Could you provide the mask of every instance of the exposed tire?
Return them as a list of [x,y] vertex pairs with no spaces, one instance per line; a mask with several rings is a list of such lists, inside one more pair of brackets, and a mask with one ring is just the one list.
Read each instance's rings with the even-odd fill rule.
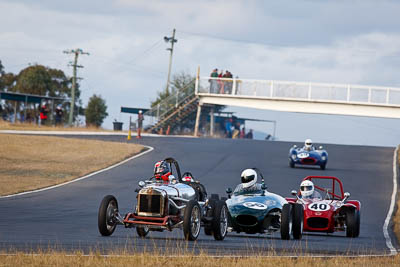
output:
[[138,235],[143,238],[146,237],[149,232],[149,228],[145,226],[137,226],[136,229]]
[[210,199],[219,200],[219,195],[217,194],[211,194],[211,195]]
[[295,167],[295,163],[291,160],[289,160],[289,165],[292,169],[293,168]]
[[359,236],[360,228],[360,214],[358,210],[354,209],[348,209],[346,212],[346,236],[352,238],[358,237]]
[[301,204],[297,204],[297,203],[293,205],[293,238],[298,240],[302,238],[303,230],[303,207]]
[[[209,199],[209,203],[210,209],[208,209],[206,213],[206,217],[213,217],[215,207],[216,207],[217,200],[213,199]],[[204,231],[206,235],[212,235],[213,233],[213,228],[212,223],[208,225],[206,224],[204,227]]]
[[216,205],[214,209],[212,228],[214,239],[220,241],[224,239],[227,233],[228,223],[228,209],[225,203],[225,202],[220,200],[216,202]]
[[201,210],[199,205],[197,201],[193,200],[190,200],[187,204],[185,210],[184,216],[183,227],[184,235],[186,240],[192,241],[196,240],[200,233],[201,223]]
[[326,164],[321,164],[323,165],[320,165],[321,170],[325,170],[326,168]]
[[113,233],[115,229],[117,224],[114,218],[115,218],[114,214],[119,211],[118,210],[118,203],[115,197],[111,195],[106,195],[101,202],[99,209],[98,216],[98,228],[101,235],[105,236],[109,236]]
[[290,239],[290,235],[292,231],[292,208],[291,204],[284,204],[282,208],[281,219],[281,231],[280,229],[281,235],[281,239],[285,240],[289,240]]

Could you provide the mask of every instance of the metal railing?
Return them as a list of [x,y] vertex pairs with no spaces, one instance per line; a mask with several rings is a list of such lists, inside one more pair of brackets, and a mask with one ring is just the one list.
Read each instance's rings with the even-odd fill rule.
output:
[[144,128],[154,125],[167,116],[174,110],[178,107],[184,103],[190,98],[194,97],[195,93],[194,92],[188,92],[188,90],[195,82],[195,78],[193,80],[182,88],[170,94],[171,95],[164,99],[156,105],[146,112],[144,113],[145,119],[145,123]]
[[196,94],[201,95],[224,95],[237,96],[283,100],[292,100],[314,102],[343,103],[350,104],[378,105],[383,106],[396,106],[400,107],[400,88],[341,84],[315,83],[285,81],[263,80],[237,79],[204,77],[200,77],[196,82]]

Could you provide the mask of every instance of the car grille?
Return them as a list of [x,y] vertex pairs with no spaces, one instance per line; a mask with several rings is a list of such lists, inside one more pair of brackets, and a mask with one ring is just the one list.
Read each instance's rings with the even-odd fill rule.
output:
[[300,161],[304,164],[313,164],[317,161],[313,158],[305,158]]
[[328,226],[328,222],[329,222],[327,218],[313,217],[314,218],[309,218],[307,221],[308,226],[312,228],[327,228]]
[[236,220],[237,224],[242,226],[246,226],[248,227],[257,225],[258,222],[256,217],[249,215],[238,215],[236,218]]
[[139,194],[138,203],[138,215],[143,216],[162,216],[163,212],[163,207],[162,202],[163,204],[163,198],[160,194],[156,193],[157,194]]

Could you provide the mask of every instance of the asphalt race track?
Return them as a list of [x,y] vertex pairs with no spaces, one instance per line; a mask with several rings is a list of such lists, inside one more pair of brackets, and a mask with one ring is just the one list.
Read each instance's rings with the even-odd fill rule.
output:
[[[33,251],[51,249],[71,251],[80,250],[85,252],[96,251],[107,253],[112,250],[117,251],[156,251],[164,253],[201,252],[222,255],[249,255],[254,253],[266,255],[285,254],[295,255],[316,254],[352,255],[357,254],[387,254],[391,251],[387,247],[382,228],[389,209],[393,187],[393,148],[334,145],[324,145],[330,155],[326,171],[315,168],[307,168],[301,167],[293,169],[288,167],[288,151],[292,143],[248,140],[233,140],[160,137],[146,137],[135,142],[154,147],[153,151],[120,166],[80,181],[46,191],[0,199],[0,251]],[[174,156],[180,164],[182,172],[189,171],[206,186],[208,193],[217,193],[224,196],[226,187],[233,187],[240,182],[240,172],[246,168],[257,167],[263,172],[269,191],[289,197],[291,189],[297,189],[302,178],[308,175],[330,175],[339,177],[344,185],[344,190],[351,193],[351,199],[358,199],[362,202],[361,217],[361,232],[359,238],[347,238],[344,233],[324,234],[305,234],[301,241],[281,240],[279,232],[269,235],[228,234],[224,241],[214,241],[213,237],[205,236],[203,230],[197,242],[184,242],[182,231],[177,229],[172,232],[151,232],[145,240],[138,237],[135,229],[117,228],[112,237],[102,237],[97,230],[97,214],[100,202],[105,195],[112,194],[118,199],[120,212],[124,214],[132,210],[136,200],[134,191],[139,181],[151,177],[155,161]],[[126,137],[117,136],[80,137],[111,140],[118,142],[126,142]],[[393,234],[389,228],[392,241],[396,246]]]

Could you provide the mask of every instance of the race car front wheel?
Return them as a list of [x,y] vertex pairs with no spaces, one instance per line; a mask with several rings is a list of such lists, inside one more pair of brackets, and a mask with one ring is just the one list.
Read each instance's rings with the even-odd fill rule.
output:
[[145,226],[138,226],[136,227],[137,233],[138,235],[143,238],[146,237],[149,232],[149,228]]
[[192,241],[196,240],[199,235],[200,231],[201,223],[201,210],[199,205],[197,201],[193,200],[190,200],[187,204],[185,210],[184,216],[183,227],[184,235],[186,240]]
[[290,239],[290,235],[292,231],[292,206],[289,204],[284,204],[282,209],[281,218],[281,239],[288,240]]
[[354,238],[359,236],[360,228],[360,214],[358,210],[356,209],[348,209],[346,213],[346,236],[349,237]]
[[105,236],[109,236],[113,233],[115,229],[117,224],[115,220],[115,214],[118,213],[118,203],[115,197],[111,195],[106,195],[103,199],[100,205],[98,215],[98,228],[101,235]]
[[300,239],[302,238],[303,230],[303,206],[300,204],[297,203],[293,205],[293,238],[296,239]]
[[215,240],[223,240],[225,237],[227,232],[228,224],[228,210],[225,201],[220,200],[216,202],[216,205],[214,209],[212,228],[213,235]]

